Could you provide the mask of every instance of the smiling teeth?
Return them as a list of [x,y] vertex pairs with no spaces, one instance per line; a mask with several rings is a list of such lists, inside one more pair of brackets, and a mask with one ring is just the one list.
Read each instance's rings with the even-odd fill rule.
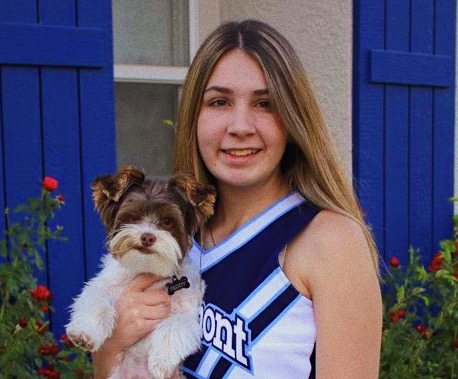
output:
[[231,155],[238,156],[245,156],[253,154],[257,152],[259,150],[257,149],[245,149],[241,150],[226,150],[227,153]]

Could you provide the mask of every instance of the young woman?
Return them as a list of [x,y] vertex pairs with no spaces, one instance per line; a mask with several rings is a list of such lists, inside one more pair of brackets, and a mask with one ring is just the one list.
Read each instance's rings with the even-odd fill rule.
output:
[[[218,193],[215,213],[196,239],[190,256],[201,269],[207,288],[201,315],[203,334],[202,350],[185,362],[183,370],[190,378],[352,378],[378,378],[382,314],[376,249],[364,221],[351,186],[341,168],[310,83],[297,56],[287,40],[274,29],[262,22],[248,20],[224,24],[212,33],[202,45],[191,66],[185,83],[177,125],[174,170],[190,170],[198,179],[216,186]],[[149,293],[145,291],[155,278],[139,276],[117,306],[119,315],[115,333],[95,357],[95,367],[103,378],[114,359],[122,359],[122,351],[150,331],[168,313],[168,299],[164,293]]]

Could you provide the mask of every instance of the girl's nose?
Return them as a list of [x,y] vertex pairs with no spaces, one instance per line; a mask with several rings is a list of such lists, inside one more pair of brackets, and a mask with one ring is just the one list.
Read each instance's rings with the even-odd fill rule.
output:
[[233,109],[233,113],[228,125],[227,130],[228,133],[240,136],[244,136],[249,135],[255,133],[255,129],[256,130],[254,117],[250,111],[247,107],[237,107]]

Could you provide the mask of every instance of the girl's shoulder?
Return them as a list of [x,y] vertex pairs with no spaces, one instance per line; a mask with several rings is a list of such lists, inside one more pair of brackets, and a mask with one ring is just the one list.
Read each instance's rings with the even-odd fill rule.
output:
[[349,243],[366,242],[362,227],[357,221],[345,215],[329,210],[321,210],[304,230],[296,238],[298,244],[306,244],[315,246],[317,248],[328,248],[333,246],[337,243]]
[[285,259],[285,272],[290,279],[302,293],[309,298],[313,298],[313,292],[333,279],[337,279],[341,272],[354,272],[356,267],[369,272],[373,270],[376,276],[368,245],[361,224],[347,216],[328,210],[321,210],[313,219],[296,237],[289,245]]

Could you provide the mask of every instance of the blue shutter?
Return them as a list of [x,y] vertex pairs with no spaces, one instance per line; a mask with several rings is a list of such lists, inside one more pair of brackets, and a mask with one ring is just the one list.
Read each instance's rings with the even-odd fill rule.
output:
[[409,245],[419,248],[426,263],[439,247],[439,241],[452,236],[453,207],[449,199],[453,195],[454,179],[454,122],[456,2],[452,0],[416,0],[410,1],[384,0],[363,0],[354,2],[354,93],[353,97],[354,151],[354,172],[357,190],[368,220],[372,227],[380,250],[385,259],[395,255],[406,261]]
[[[58,337],[68,319],[68,308],[73,299],[80,291],[84,282],[98,271],[105,235],[98,216],[94,211],[89,184],[99,174],[115,171],[114,113],[112,59],[111,4],[110,0],[0,0],[0,180],[2,184],[0,210],[24,202],[27,197],[39,193],[42,176],[49,175],[59,180],[58,193],[65,195],[66,205],[58,212],[55,222],[64,226],[64,234],[69,238],[67,243],[50,243],[45,257],[46,269],[39,278],[40,282],[49,286],[53,293],[55,311],[51,316],[52,329]],[[1,217],[0,228],[4,230],[6,221]]]

